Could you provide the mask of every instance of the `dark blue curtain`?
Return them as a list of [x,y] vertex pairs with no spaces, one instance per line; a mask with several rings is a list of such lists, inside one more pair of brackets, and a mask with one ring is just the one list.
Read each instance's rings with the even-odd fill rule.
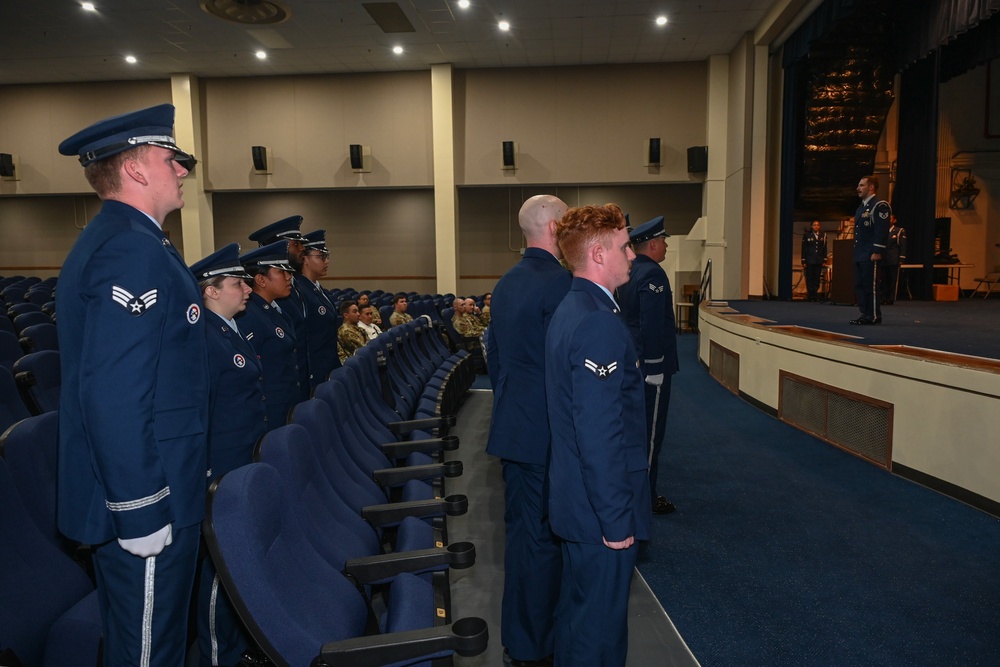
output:
[[781,156],[779,260],[777,294],[779,299],[792,300],[793,246],[795,235],[795,208],[801,172],[803,147],[805,110],[804,103],[806,83],[806,59],[800,59],[785,67],[784,73],[782,143]]
[[938,129],[939,51],[935,51],[906,70],[901,75],[899,102],[898,169],[891,205],[901,225],[907,230],[908,246],[907,263],[924,263],[925,269],[908,271],[909,286],[914,298],[925,299],[932,297],[934,243],[937,176]]

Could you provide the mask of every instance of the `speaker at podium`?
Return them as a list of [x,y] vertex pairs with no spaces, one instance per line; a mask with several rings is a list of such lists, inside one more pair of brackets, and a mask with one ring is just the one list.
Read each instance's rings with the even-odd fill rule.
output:
[[834,303],[846,305],[856,305],[856,298],[854,288],[854,275],[855,267],[853,259],[854,239],[835,239],[833,243],[833,272],[829,299]]

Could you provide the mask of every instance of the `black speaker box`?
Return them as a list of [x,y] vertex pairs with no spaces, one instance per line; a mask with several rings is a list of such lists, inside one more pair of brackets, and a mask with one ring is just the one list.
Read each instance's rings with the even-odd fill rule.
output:
[[252,146],[251,150],[252,152],[252,158],[254,169],[260,171],[267,171],[268,167],[267,162],[266,147],[262,146]]
[[356,144],[350,144],[350,160],[351,168],[357,170],[363,169],[363,154],[362,145]]
[[648,146],[648,164],[651,166],[657,166],[661,164],[661,142],[660,138],[650,138]]
[[15,174],[15,166],[12,154],[0,153],[0,177],[13,177]]
[[502,141],[502,163],[504,168],[512,168],[516,167],[516,160],[515,145],[513,141]]
[[708,146],[695,146],[687,148],[687,161],[689,173],[702,173],[707,172],[708,160]]

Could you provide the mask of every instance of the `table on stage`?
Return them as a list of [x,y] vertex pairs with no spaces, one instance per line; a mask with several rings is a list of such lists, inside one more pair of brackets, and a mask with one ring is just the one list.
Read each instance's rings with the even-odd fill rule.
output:
[[[933,269],[948,269],[948,278],[949,284],[953,283],[958,285],[961,292],[961,269],[974,268],[975,264],[965,263],[949,263],[947,264],[932,264]],[[925,268],[925,264],[900,264],[899,268],[901,272],[906,270],[921,269]],[[906,283],[907,294],[912,300],[912,294],[909,287],[909,281],[907,278]]]

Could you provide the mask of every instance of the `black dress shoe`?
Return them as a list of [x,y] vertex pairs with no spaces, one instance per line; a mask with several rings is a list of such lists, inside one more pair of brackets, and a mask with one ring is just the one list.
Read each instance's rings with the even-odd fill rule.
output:
[[655,514],[668,514],[674,512],[676,508],[674,504],[668,501],[662,496],[657,496],[652,507],[652,512]]
[[513,667],[551,667],[554,663],[554,657],[550,656],[537,660],[520,660],[512,658],[509,654],[508,650],[504,647],[503,660],[504,664]]
[[882,323],[882,319],[881,317],[877,317],[875,318],[869,322],[870,324],[877,325]]
[[860,317],[852,320],[851,319],[849,323],[853,325],[869,325],[873,323],[873,320],[864,317]]

